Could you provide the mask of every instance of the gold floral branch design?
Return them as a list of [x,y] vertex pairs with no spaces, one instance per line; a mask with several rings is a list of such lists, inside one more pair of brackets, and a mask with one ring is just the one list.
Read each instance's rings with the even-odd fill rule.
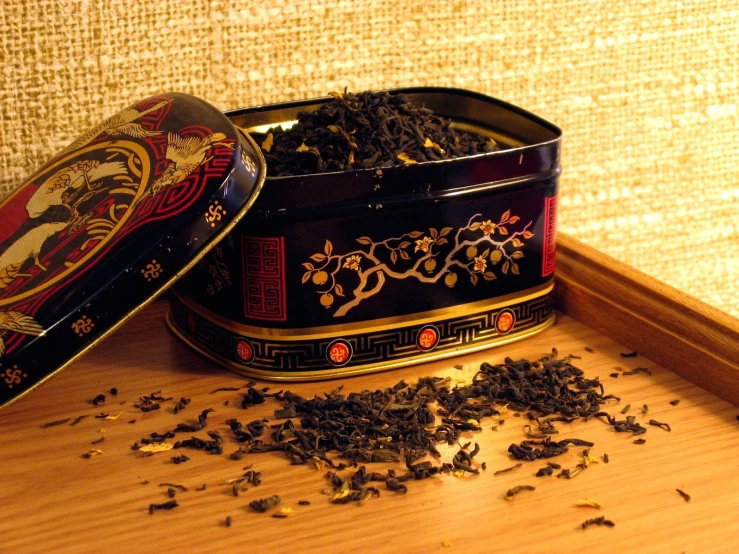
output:
[[[533,220],[516,231],[514,227],[521,219],[507,210],[496,223],[480,214],[473,215],[452,237],[453,227],[429,228],[427,233],[417,230],[376,242],[366,235],[355,239],[363,248],[340,254],[335,253],[331,242],[326,240],[323,251],[310,255],[310,261],[302,264],[305,271],[302,277],[302,284],[312,282],[317,288],[321,304],[329,310],[337,298],[347,298],[344,284],[352,271],[357,273],[358,283],[351,292],[351,298],[336,309],[333,317],[341,317],[365,300],[380,292],[388,279],[403,279],[412,278],[422,283],[435,284],[442,280],[447,287],[454,287],[461,275],[469,276],[472,285],[476,287],[481,276],[486,282],[498,279],[494,267],[503,275],[520,275],[518,261],[524,257],[523,247],[534,235],[530,230]],[[374,275],[374,284],[370,281]]]

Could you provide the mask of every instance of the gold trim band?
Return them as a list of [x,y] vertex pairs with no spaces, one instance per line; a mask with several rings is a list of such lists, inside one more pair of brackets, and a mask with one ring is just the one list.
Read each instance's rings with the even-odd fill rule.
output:
[[338,324],[314,327],[281,329],[257,327],[236,322],[213,312],[192,300],[173,291],[174,297],[189,310],[213,324],[237,334],[255,338],[268,339],[278,337],[286,341],[311,340],[344,336],[353,332],[365,333],[383,331],[410,325],[419,325],[461,315],[470,316],[524,302],[545,296],[553,290],[554,280],[550,279],[546,284],[496,298],[418,313],[372,320],[372,326],[367,321],[348,324]]
[[556,317],[554,311],[546,321],[532,328],[527,329],[518,333],[496,338],[482,343],[475,343],[455,349],[418,355],[390,362],[382,362],[346,368],[334,368],[316,371],[275,372],[253,369],[240,365],[217,354],[212,353],[190,339],[174,322],[171,316],[171,310],[167,311],[166,322],[171,332],[193,350],[214,362],[238,374],[273,381],[316,381],[383,371],[444,359],[503,345],[532,336],[550,327],[555,323]]

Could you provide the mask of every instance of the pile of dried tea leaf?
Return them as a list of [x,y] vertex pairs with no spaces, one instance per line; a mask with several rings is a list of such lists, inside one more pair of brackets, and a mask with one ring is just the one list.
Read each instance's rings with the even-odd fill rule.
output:
[[526,425],[528,440],[509,446],[508,451],[518,460],[533,461],[565,454],[571,445],[593,447],[592,442],[574,438],[553,441],[551,436],[558,433],[555,422],[566,423],[608,414],[600,410],[604,403],[619,398],[604,394],[603,384],[597,379],[587,379],[582,370],[572,365],[570,356],[557,360],[555,352],[536,361],[505,359],[505,363],[495,365],[483,363],[470,384],[453,386],[452,378],[426,377],[411,385],[402,381],[389,389],[343,393],[342,386],[329,393],[308,399],[289,391],[271,393],[249,386],[241,404],[244,408],[263,403],[268,396],[281,405],[274,416],[284,422],[270,425],[270,440],[260,439],[267,427],[262,419],[245,425],[234,419],[227,421],[241,447],[230,456],[239,460],[247,453],[283,452],[293,464],[307,464],[339,470],[360,466],[360,475],[365,476],[361,464],[377,462],[405,463],[406,473],[386,476],[374,473],[357,484],[354,478],[347,487],[342,478],[331,472],[336,494],[353,491],[342,495],[338,500],[364,500],[374,491],[365,487],[367,480],[384,481],[389,488],[406,480],[417,480],[445,473],[479,473],[472,461],[480,448],[467,452],[468,445],[463,446],[450,463],[419,461],[428,455],[439,460],[442,456],[435,446],[445,443],[451,446],[458,443],[464,431],[482,431],[482,421],[489,416],[499,416],[509,409],[524,411],[531,424]]
[[269,176],[300,175],[414,164],[427,161],[448,159],[495,151],[500,147],[490,138],[459,132],[452,128],[449,120],[433,114],[431,110],[412,106],[406,95],[383,92],[354,93],[333,94],[334,99],[312,112],[301,112],[296,123],[291,129],[273,128],[264,136],[255,136],[265,155]]
[[[406,495],[412,482],[444,475],[478,475],[486,470],[486,463],[480,460],[481,449],[477,443],[459,443],[467,432],[481,432],[487,418],[495,417],[493,429],[505,423],[504,414],[525,418],[523,442],[508,445],[509,455],[520,462],[491,473],[495,476],[519,470],[525,475],[525,466],[540,465],[531,475],[540,478],[552,477],[556,469],[558,478],[572,479],[602,458],[589,454],[595,443],[572,437],[559,437],[559,424],[601,418],[619,432],[643,435],[648,430],[629,415],[623,422],[602,409],[611,401],[618,402],[619,397],[606,393],[599,378],[590,379],[571,362],[579,357],[571,354],[560,359],[555,348],[550,354],[533,361],[506,359],[500,364],[482,363],[470,381],[438,377],[423,377],[412,383],[400,382],[384,389],[344,392],[343,386],[310,399],[287,390],[272,391],[251,380],[242,387],[219,387],[210,393],[235,392],[240,396],[241,409],[253,411],[257,405],[274,404],[274,419],[257,417],[211,421],[214,408],[206,408],[188,422],[168,426],[169,431],[149,433],[130,447],[143,457],[185,448],[221,457],[229,444],[238,448],[227,456],[234,461],[268,452],[279,452],[291,462],[320,470],[329,486],[323,489],[332,504],[364,504],[385,491]],[[191,405],[190,398],[165,397],[158,391],[139,398],[132,406],[141,411],[176,415]],[[236,497],[261,484],[262,474],[249,463],[241,476],[226,481]],[[158,486],[167,488],[168,502],[150,504],[149,513],[179,507],[179,493],[189,489],[175,483],[162,483]],[[549,460],[543,468],[539,460],[554,458],[569,451],[572,446],[585,446],[580,462],[571,469]],[[255,512],[271,512],[281,501],[278,494],[250,501],[249,507]],[[538,490],[532,484],[522,484],[509,488],[503,499],[510,500],[522,492]],[[86,415],[46,423],[42,427],[76,426]],[[286,518],[296,511],[286,505],[273,513],[271,517]],[[189,456],[182,454],[169,458],[174,467],[190,460]],[[586,521],[582,526],[614,524],[603,517]],[[104,455],[102,450],[92,449],[80,456],[85,459]],[[599,503],[585,499],[575,505],[600,509]],[[672,431],[670,424],[651,419],[648,424]],[[224,423],[231,431],[224,434],[208,427]],[[106,400],[102,394],[92,402],[97,410]],[[692,498],[682,490],[676,489],[687,503]],[[118,419],[104,412],[94,418]],[[456,447],[454,454],[437,446]],[[159,407],[168,402],[175,406],[170,410]],[[373,468],[374,463],[397,466]],[[227,516],[224,526],[231,526],[232,518]],[[603,463],[609,463],[608,454],[602,454]],[[631,406],[627,404],[620,413],[626,414]],[[298,505],[309,505],[311,501],[301,500]],[[222,402],[235,409],[237,403]],[[203,432],[208,437],[191,435]],[[646,404],[642,415],[649,413]],[[195,491],[206,490],[204,484]]]

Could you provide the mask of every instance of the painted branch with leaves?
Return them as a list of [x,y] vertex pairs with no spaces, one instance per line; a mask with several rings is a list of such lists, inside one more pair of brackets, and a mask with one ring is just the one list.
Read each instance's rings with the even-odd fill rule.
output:
[[[523,250],[526,242],[534,236],[530,229],[533,221],[516,230],[521,217],[513,216],[508,209],[496,223],[478,213],[469,218],[467,224],[454,231],[453,227],[429,228],[427,232],[416,230],[380,241],[364,236],[355,239],[360,247],[349,252],[335,253],[332,242],[326,240],[323,251],[310,256],[310,261],[302,264],[305,271],[302,277],[302,284],[313,283],[321,303],[327,309],[338,303],[334,317],[341,317],[365,300],[380,292],[388,279],[413,279],[425,284],[443,283],[453,288],[461,276],[468,276],[472,285],[477,286],[480,279],[491,282],[498,278],[497,269],[500,275],[520,275],[518,261],[525,256]],[[347,289],[356,272],[356,283],[349,294]]]

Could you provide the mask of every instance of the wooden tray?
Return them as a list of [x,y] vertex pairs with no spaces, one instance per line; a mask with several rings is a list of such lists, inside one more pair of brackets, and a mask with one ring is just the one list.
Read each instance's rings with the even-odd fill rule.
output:
[[[739,321],[564,236],[560,236],[557,273],[559,321],[553,328],[524,341],[454,359],[333,382],[301,383],[288,388],[307,397],[345,384],[345,391],[380,388],[430,374],[470,380],[481,361],[500,362],[504,356],[536,358],[556,347],[560,353],[583,356],[577,363],[589,377],[600,376],[608,392],[621,396],[621,403],[606,406],[614,414],[629,402],[639,421],[652,417],[671,424],[671,433],[651,426],[641,447],[597,419],[562,426],[562,435],[595,441],[592,455],[609,454],[611,463],[594,465],[573,480],[533,477],[542,463],[526,463],[516,471],[496,476],[492,472],[513,465],[506,451],[509,444],[522,441],[524,418],[507,417],[507,424],[468,436],[479,444],[488,471],[462,478],[447,476],[410,483],[407,496],[389,492],[361,507],[332,505],[320,491],[326,486],[322,471],[292,465],[279,453],[248,455],[241,462],[188,450],[191,461],[176,466],[169,461],[172,452],[145,457],[129,449],[135,440],[193,419],[203,408],[214,407],[207,428],[224,431],[227,453],[237,449],[223,421],[234,416],[243,422],[270,415],[276,405],[269,403],[242,411],[237,392],[208,393],[217,387],[243,386],[245,379],[216,367],[188,350],[165,331],[163,301],[152,305],[101,346],[35,392],[0,412],[0,502],[5,512],[0,520],[0,551],[7,552],[225,552],[519,552],[734,552],[739,534],[739,394]],[[174,416],[169,402],[160,411],[143,414],[132,406],[135,399],[158,389],[168,396],[193,398],[186,410]],[[245,509],[250,499],[280,494],[284,505],[297,509],[294,516],[280,521]],[[240,476],[248,463],[263,473],[263,483],[235,498],[225,480]],[[148,504],[167,500],[165,482],[183,484],[189,491],[178,493],[179,508],[149,516]],[[615,367],[650,367],[653,373],[609,378]],[[505,491],[518,484],[533,484],[537,489],[504,502]],[[581,521],[603,515],[617,526],[580,529]],[[88,415],[75,428],[65,424],[41,430],[43,422]],[[555,460],[568,468],[579,462],[581,449],[575,448]],[[602,510],[572,506],[586,496],[605,505]],[[93,418],[102,411],[122,415],[112,422]],[[94,407],[91,398],[106,392],[106,405]],[[86,460],[80,456],[93,447],[105,453]],[[678,487],[693,496],[688,503],[675,491]],[[637,358],[622,358],[619,353],[637,349]],[[234,522],[229,529],[222,523],[229,514]],[[649,415],[641,415],[641,405],[649,404]],[[312,502],[308,507],[296,505],[302,498]],[[115,398],[107,392],[112,386],[120,391]]]

